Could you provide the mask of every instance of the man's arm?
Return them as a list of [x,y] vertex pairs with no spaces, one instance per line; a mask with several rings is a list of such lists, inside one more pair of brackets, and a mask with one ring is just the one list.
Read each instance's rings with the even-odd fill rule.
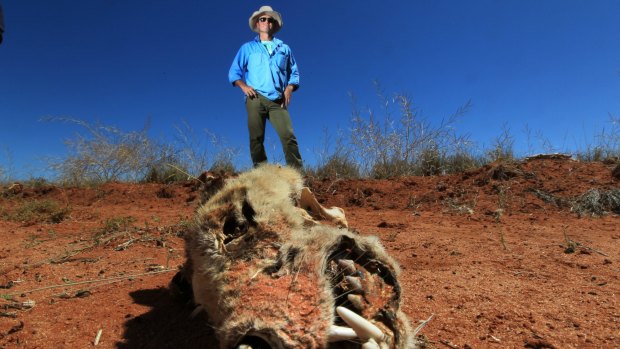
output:
[[290,104],[293,91],[296,91],[299,87],[299,72],[297,64],[292,52],[289,52],[289,62],[288,66],[289,71],[288,72],[289,76],[288,83],[285,89],[283,94],[284,96],[283,107],[287,108]]
[[237,80],[233,82],[233,86],[234,85],[240,88],[246,96],[252,99],[257,97],[258,96],[256,91],[252,87],[248,85],[242,80]]
[[282,106],[285,108],[287,108],[290,104],[293,91],[294,91],[299,87],[296,85],[289,84],[285,89],[283,95],[284,98]]
[[289,57],[288,72],[289,74],[288,85],[287,87],[292,85],[293,87],[293,91],[297,90],[299,86],[300,78],[300,76],[298,66],[292,52],[290,52]]
[[234,86],[238,86],[236,81],[242,80],[245,75],[247,64],[247,55],[244,49],[244,44],[239,50],[234,58],[229,70],[228,77],[230,83]]
[[228,76],[229,77],[229,81],[232,85],[240,88],[244,94],[246,96],[250,98],[257,98],[257,92],[250,86],[245,83],[243,79],[245,75],[247,64],[247,55],[245,51],[245,45],[240,48],[231,65]]

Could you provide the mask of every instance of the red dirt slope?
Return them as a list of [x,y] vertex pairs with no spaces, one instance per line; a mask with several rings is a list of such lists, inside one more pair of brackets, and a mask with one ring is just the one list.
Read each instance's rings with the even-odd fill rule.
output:
[[[597,218],[586,212],[571,212],[579,203],[583,209],[591,202],[580,196],[594,188],[599,196],[620,190],[620,182],[611,175],[614,164],[576,162],[568,159],[539,158],[517,163],[496,164],[461,174],[447,176],[399,178],[388,180],[329,180],[308,179],[308,183],[323,205],[344,207],[351,228],[363,234],[379,235],[388,252],[400,262],[402,270],[400,281],[404,291],[403,307],[414,325],[431,317],[420,333],[426,348],[620,348],[620,272],[620,224],[616,211]],[[183,242],[179,236],[196,207],[199,194],[192,182],[172,185],[112,183],[92,188],[60,188],[51,186],[4,189],[0,209],[0,348],[83,348],[92,346],[100,329],[99,348],[215,348],[212,331],[202,318],[189,319],[192,308],[173,299],[166,288],[177,267],[184,262]],[[14,221],[19,208],[31,202],[55,202],[61,210],[60,223],[45,222],[42,216]],[[607,201],[599,207],[608,211],[618,210]]]

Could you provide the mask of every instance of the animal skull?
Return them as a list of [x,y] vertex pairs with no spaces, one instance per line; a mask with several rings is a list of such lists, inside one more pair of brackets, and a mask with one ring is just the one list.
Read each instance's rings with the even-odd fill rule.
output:
[[[408,321],[400,309],[400,289],[397,263],[386,253],[376,237],[359,235],[346,229],[315,223],[296,205],[302,193],[303,181],[299,173],[292,168],[264,165],[228,181],[220,190],[198,209],[194,228],[186,234],[187,261],[182,272],[175,279],[183,278],[191,285],[194,303],[207,313],[210,324],[215,329],[221,349],[346,348],[381,349],[414,348]],[[343,214],[330,220],[345,226],[344,211],[332,209]]]

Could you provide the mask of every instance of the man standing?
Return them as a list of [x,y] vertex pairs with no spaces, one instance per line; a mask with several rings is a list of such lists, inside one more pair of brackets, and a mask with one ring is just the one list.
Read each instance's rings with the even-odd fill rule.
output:
[[251,155],[254,166],[267,161],[264,145],[265,127],[268,118],[278,135],[283,148],[287,165],[300,169],[303,165],[288,109],[292,94],[299,86],[299,73],[296,62],[288,45],[284,44],[282,40],[275,38],[274,34],[281,29],[283,23],[281,15],[269,6],[262,6],[259,10],[254,12],[249,19],[249,27],[258,34],[255,39],[242,45],[233,61],[229,73],[229,83],[240,88],[246,97],[246,105]]

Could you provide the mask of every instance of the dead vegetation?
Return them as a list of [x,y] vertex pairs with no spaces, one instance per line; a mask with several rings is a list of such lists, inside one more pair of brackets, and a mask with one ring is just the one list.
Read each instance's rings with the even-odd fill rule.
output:
[[602,216],[609,213],[613,213],[620,214],[620,189],[616,188],[610,189],[595,189],[593,188],[578,197],[571,200],[572,204],[571,211],[576,213],[581,216],[581,215]]
[[14,209],[5,211],[3,211],[4,219],[20,222],[26,225],[32,225],[40,222],[55,223],[59,223],[68,217],[71,211],[70,207],[64,206],[53,200],[46,199],[42,200],[38,200],[26,200],[24,201]]

